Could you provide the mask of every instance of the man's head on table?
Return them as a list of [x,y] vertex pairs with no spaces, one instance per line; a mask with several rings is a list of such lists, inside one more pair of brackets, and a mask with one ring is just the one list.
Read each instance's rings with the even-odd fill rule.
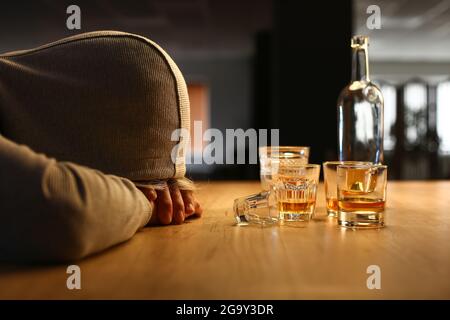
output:
[[[27,95],[11,93],[11,99],[3,97],[6,108],[3,132],[13,140],[27,145],[34,150],[55,158],[60,161],[69,161],[131,180],[156,207],[150,221],[154,224],[180,224],[187,218],[200,215],[202,210],[193,193],[194,187],[192,182],[185,178],[185,141],[172,139],[173,132],[180,129],[190,130],[190,109],[187,89],[184,78],[175,63],[166,52],[155,43],[143,37],[120,32],[105,31],[82,34],[26,52],[14,53],[14,63],[8,63],[4,72],[11,72],[11,88],[27,88]],[[39,98],[44,91],[45,97]]]

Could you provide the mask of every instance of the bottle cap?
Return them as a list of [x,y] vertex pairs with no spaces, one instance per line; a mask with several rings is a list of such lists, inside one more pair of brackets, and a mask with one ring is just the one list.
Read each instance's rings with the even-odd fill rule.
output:
[[356,35],[351,38],[351,46],[352,48],[356,47],[360,47],[365,46],[367,47],[369,43],[369,39],[368,36],[360,35]]

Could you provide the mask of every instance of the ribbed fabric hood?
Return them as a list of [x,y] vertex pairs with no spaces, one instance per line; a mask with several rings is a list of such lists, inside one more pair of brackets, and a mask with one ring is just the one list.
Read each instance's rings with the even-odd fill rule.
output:
[[[180,127],[189,130],[189,103],[186,85],[180,70],[166,52],[154,42],[141,36],[116,31],[102,31],[82,34],[57,41],[34,49],[14,52],[0,55],[0,132],[15,142],[25,144],[35,150],[62,161],[69,161],[134,180],[181,178],[185,173],[185,141],[171,141],[172,132]],[[171,155],[176,144],[180,144],[176,154],[177,161],[173,162]]]

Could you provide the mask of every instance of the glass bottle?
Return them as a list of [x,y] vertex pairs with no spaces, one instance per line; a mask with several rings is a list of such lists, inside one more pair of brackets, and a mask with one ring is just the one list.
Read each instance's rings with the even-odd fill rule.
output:
[[341,92],[338,101],[338,155],[340,161],[367,161],[375,163],[383,163],[383,115],[384,105],[382,93],[378,87],[370,81],[369,73],[368,52],[368,37],[364,36],[355,36],[351,38],[352,56],[352,70],[351,81]]

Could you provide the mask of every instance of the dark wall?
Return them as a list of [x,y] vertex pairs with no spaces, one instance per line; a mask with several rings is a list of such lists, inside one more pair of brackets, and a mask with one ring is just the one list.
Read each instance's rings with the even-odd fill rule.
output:
[[280,127],[280,145],[306,145],[311,146],[310,163],[319,163],[323,161],[336,159],[337,137],[337,120],[336,103],[340,90],[350,81],[351,61],[350,39],[352,34],[352,2],[348,0],[330,2],[310,1],[275,1],[274,16],[273,47],[273,67],[272,71],[273,87],[272,108],[269,121],[272,127]]
[[[351,65],[350,39],[352,35],[352,0],[344,0],[337,3],[322,3],[294,1],[274,1],[273,21],[275,26],[271,29],[262,30],[254,35],[254,52],[252,61],[253,75],[251,101],[252,107],[249,126],[258,129],[280,129],[280,145],[306,145],[311,147],[310,163],[317,163],[337,159],[337,121],[336,102],[341,89],[350,81]],[[213,179],[259,179],[258,165],[225,165],[215,167],[204,176],[194,172],[193,177]],[[212,113],[216,106],[212,105]]]

